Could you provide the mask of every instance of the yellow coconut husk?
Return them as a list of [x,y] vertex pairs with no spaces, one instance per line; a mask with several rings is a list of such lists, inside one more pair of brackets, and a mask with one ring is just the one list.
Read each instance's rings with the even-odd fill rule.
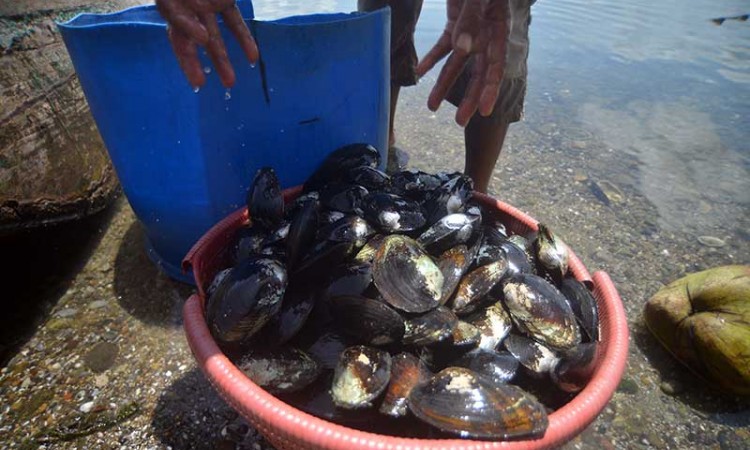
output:
[[750,395],[750,266],[742,265],[718,267],[688,275],[671,283],[658,291],[646,304],[644,311],[645,322],[653,335],[681,362],[713,386],[729,394]]

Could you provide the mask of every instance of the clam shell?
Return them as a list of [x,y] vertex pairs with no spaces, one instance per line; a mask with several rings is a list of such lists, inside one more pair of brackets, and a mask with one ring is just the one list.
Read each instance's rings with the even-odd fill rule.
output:
[[503,290],[505,297],[504,302],[516,325],[532,338],[549,347],[562,350],[571,349],[581,342],[581,334],[574,314],[565,297],[550,283],[538,276],[526,274],[512,279],[505,283]]
[[402,344],[409,345],[422,346],[437,343],[451,336],[458,322],[458,318],[450,309],[440,306],[418,317],[405,321],[405,332],[402,340]]
[[450,248],[460,244],[464,244],[468,242],[473,235],[476,226],[479,222],[479,217],[469,215],[462,213],[454,213],[443,217],[438,221],[422,233],[417,240],[431,255],[438,255]]
[[497,284],[506,276],[508,268],[507,260],[501,259],[492,263],[476,268],[463,277],[458,286],[450,308],[458,314],[466,314],[475,310],[477,305],[482,298]]
[[560,286],[561,293],[567,298],[579,324],[589,342],[597,341],[599,338],[599,324],[598,307],[596,301],[588,288],[581,282],[571,277],[566,277],[562,282]]
[[274,170],[269,167],[263,167],[257,171],[247,195],[247,205],[251,221],[258,224],[267,229],[273,228],[275,224],[279,223],[284,215],[284,202],[279,181]]
[[347,335],[358,338],[362,342],[373,345],[381,345],[399,342],[404,335],[405,327],[403,318],[392,308],[382,302],[364,297],[350,296],[343,296],[330,299],[330,310],[335,319],[335,326]]
[[392,357],[391,376],[383,401],[379,407],[379,411],[384,414],[393,417],[402,417],[406,415],[408,411],[407,402],[408,397],[412,389],[417,385],[424,382],[432,375],[422,361],[411,353],[401,353]]
[[254,351],[243,356],[237,364],[238,368],[255,383],[272,393],[294,392],[304,388],[313,382],[321,372],[321,368],[317,362],[303,351],[295,348],[286,347],[267,351]]
[[418,418],[441,430],[464,437],[491,439],[503,439],[541,436],[549,424],[544,406],[530,394],[513,385],[495,385],[467,368],[449,367],[432,377],[427,383],[415,387],[411,390],[408,403],[410,411]]
[[516,334],[511,334],[504,340],[503,345],[533,376],[540,377],[545,375],[555,368],[559,361],[559,357],[552,350],[533,340]]
[[333,401],[340,408],[351,409],[366,408],[372,406],[372,402],[385,390],[390,380],[391,364],[391,358],[388,353],[371,347],[361,346],[355,346],[344,349],[335,370],[331,390]]
[[475,349],[463,355],[451,363],[450,366],[464,367],[473,371],[497,384],[509,383],[515,376],[519,367],[519,362],[517,358],[507,351],[500,351],[481,349]]
[[499,302],[476,312],[466,318],[467,322],[479,329],[481,337],[478,346],[480,348],[491,350],[495,349],[509,333],[512,327],[511,318]]
[[442,305],[446,304],[453,294],[471,264],[471,256],[470,251],[464,244],[453,247],[441,254],[437,263],[444,279],[443,288],[440,303]]
[[397,309],[412,313],[422,313],[437,307],[442,296],[443,276],[438,267],[432,259],[413,239],[399,235],[389,235],[383,241],[373,262],[373,278],[376,286],[386,302]]
[[387,234],[394,233],[405,233],[419,229],[425,225],[426,221],[424,214],[420,205],[415,201],[396,195],[379,192],[375,192],[368,195],[363,202],[363,207],[364,217],[371,223],[378,227],[382,232]]

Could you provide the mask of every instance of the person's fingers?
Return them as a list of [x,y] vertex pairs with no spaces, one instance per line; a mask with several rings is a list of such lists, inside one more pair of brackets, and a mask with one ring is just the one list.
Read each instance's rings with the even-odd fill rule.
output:
[[434,87],[428,99],[428,108],[433,111],[437,110],[463,69],[468,59],[468,56],[459,56],[454,52],[449,57],[442,69]]
[[155,3],[159,12],[163,16],[170,26],[176,28],[183,34],[199,44],[204,45],[208,39],[208,33],[206,29],[200,22],[196,14],[182,3],[174,0],[160,0]]
[[503,77],[504,69],[504,61],[498,61],[491,64],[489,64],[485,72],[483,87],[479,99],[479,104],[478,109],[480,114],[484,116],[489,116],[494,109],[496,103],[500,88],[501,81]]
[[481,0],[465,0],[462,6],[454,27],[452,37],[452,46],[454,51],[462,55],[476,52],[481,45],[479,35],[482,30],[480,26],[482,15],[482,7]]
[[200,18],[206,26],[209,34],[209,39],[206,45],[207,52],[215,67],[218,75],[223,85],[228,88],[233,86],[235,81],[235,74],[231,65],[220,31],[215,14],[205,14]]
[[224,22],[234,35],[239,43],[249,61],[254,64],[259,60],[259,53],[257,45],[244,20],[239,9],[236,5],[234,5],[221,13],[225,21]]
[[201,66],[197,51],[197,45],[178,29],[173,28],[169,28],[168,33],[169,39],[180,66],[183,72],[187,77],[190,84],[195,87],[199,87],[205,84],[205,76]]
[[465,127],[471,118],[476,112],[478,107],[480,95],[484,85],[485,62],[482,57],[477,57],[474,63],[471,78],[465,92],[462,100],[457,109],[455,119],[460,126]]
[[433,68],[435,65],[452,51],[451,40],[450,34],[445,31],[436,44],[432,48],[418,63],[416,70],[417,75],[421,77]]

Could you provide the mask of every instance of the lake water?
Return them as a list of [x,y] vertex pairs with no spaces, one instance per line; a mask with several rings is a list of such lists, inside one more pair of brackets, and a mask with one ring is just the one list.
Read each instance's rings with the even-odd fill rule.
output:
[[[540,0],[532,7],[531,46],[529,60],[529,85],[526,104],[527,124],[541,110],[546,121],[559,117],[572,118],[596,135],[612,151],[627,153],[638,160],[637,188],[657,207],[660,223],[667,228],[678,228],[690,219],[689,212],[701,204],[732,203],[740,221],[747,220],[750,203],[750,32],[750,23],[731,19],[718,26],[711,19],[750,12],[750,5],[744,0],[713,1],[695,0],[687,4],[681,0],[615,2],[603,0]],[[347,12],[356,8],[356,1],[255,1],[258,19],[270,19],[289,15],[319,12]],[[421,57],[441,34],[445,19],[445,1],[426,0],[417,30],[417,50]],[[431,73],[411,95],[417,95],[417,102],[405,101],[410,113],[429,114],[424,105],[435,75]]]

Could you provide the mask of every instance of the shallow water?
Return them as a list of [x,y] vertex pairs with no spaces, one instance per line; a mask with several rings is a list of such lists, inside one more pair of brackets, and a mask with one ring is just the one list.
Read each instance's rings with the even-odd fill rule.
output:
[[[748,136],[750,128],[750,22],[727,20],[721,26],[711,22],[712,18],[737,15],[750,11],[747,1],[734,0],[718,3],[708,0],[693,1],[688,8],[681,0],[668,0],[656,3],[645,0],[624,2],[571,0],[540,1],[534,5],[529,62],[529,85],[526,105],[527,125],[533,127],[543,123],[528,123],[535,111],[553,110],[554,115],[543,114],[546,121],[561,117],[572,118],[597,135],[615,152],[624,152],[636,158],[637,164],[622,169],[638,179],[634,186],[658,208],[659,224],[669,229],[691,227],[692,212],[705,204],[733,204],[737,215],[706,217],[701,227],[717,227],[720,221],[746,220],[750,203],[750,148]],[[346,12],[356,8],[356,1],[255,1],[256,15],[260,20],[316,12]],[[444,25],[445,1],[426,0],[418,25],[416,38],[418,54],[423,55],[437,39]],[[424,105],[436,70],[415,89],[404,91],[400,114],[411,117],[415,114],[431,115]]]

